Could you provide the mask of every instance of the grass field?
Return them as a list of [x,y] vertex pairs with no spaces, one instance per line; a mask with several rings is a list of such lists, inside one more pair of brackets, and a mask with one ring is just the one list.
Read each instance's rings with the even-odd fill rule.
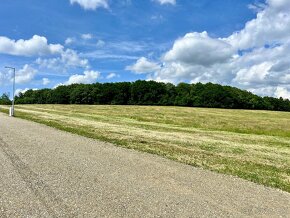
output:
[[[23,105],[16,107],[16,116],[41,123],[74,133],[101,140],[114,143],[119,146],[160,155],[184,163],[222,173],[233,175],[261,184],[281,189],[290,192],[290,113],[282,112],[235,110],[169,107],[113,106],[91,106],[69,105]],[[7,112],[7,108],[1,107],[3,112]]]

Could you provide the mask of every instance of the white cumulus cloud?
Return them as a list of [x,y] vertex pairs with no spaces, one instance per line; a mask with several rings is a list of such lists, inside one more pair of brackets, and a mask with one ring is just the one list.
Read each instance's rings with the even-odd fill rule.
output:
[[67,38],[65,41],[65,45],[69,45],[75,42],[77,40],[75,38],[71,37]]
[[80,75],[81,74],[77,74],[70,76],[70,77],[66,83],[65,81],[65,85],[76,84],[80,83],[82,84],[86,84],[95,83],[100,76],[100,72],[96,71],[85,71],[84,73]]
[[118,77],[119,77],[121,76],[115,73],[109,73],[106,77],[106,79],[112,79]]
[[154,0],[160,3],[162,5],[166,4],[170,4],[175,5],[176,4],[176,0]]
[[[37,72],[38,71],[26,63],[21,69],[16,69],[15,76],[15,83],[18,84],[25,84],[31,82],[34,78]],[[9,68],[9,70],[1,72],[0,73],[0,85],[3,85],[12,84],[12,83],[14,79],[14,74],[13,70],[10,70]]]
[[94,38],[93,37],[93,35],[91,34],[82,34],[81,37],[82,39],[87,40]]
[[240,31],[234,33],[226,39],[230,43],[235,47],[239,49],[245,49],[263,46],[266,44],[273,45],[271,44],[285,43],[287,40],[289,43],[290,21],[290,0],[267,0],[268,5],[262,10],[257,14],[257,18],[250,21],[246,23],[245,27]]
[[127,66],[126,69],[134,72],[138,74],[147,73],[151,73],[157,71],[161,68],[157,63],[149,61],[147,58],[143,57],[139,58],[136,63],[130,66]]
[[[22,84],[31,82],[34,78],[37,72],[37,70],[36,70],[27,64],[23,66],[23,68],[17,71],[16,74],[15,80],[17,84]],[[13,79],[12,77],[11,80]]]
[[43,86],[44,85],[48,85],[50,82],[51,81],[47,78],[43,78],[42,81]]
[[180,62],[188,64],[193,64],[207,66],[217,63],[225,62],[231,58],[234,54],[234,50],[231,45],[224,41],[220,39],[215,39],[208,36],[207,32],[198,33],[194,32],[195,33],[190,33],[186,34],[183,38],[177,40],[174,44],[172,49],[165,54],[164,59],[166,62],[175,61]]
[[76,67],[89,68],[89,61],[86,59],[80,58],[79,54],[75,51],[71,49],[67,49],[61,53],[59,57],[45,59],[41,58],[36,59],[36,63],[40,65],[40,67],[45,68],[58,70],[59,69],[65,70],[72,67]]
[[63,46],[59,44],[48,44],[46,37],[35,35],[30,39],[26,40],[22,39],[16,40],[18,41],[8,38],[9,37],[0,36],[0,53],[18,56],[40,56],[58,54],[62,52],[63,48]]
[[70,3],[73,4],[78,4],[86,10],[96,10],[96,9],[101,7],[105,8],[109,8],[108,0],[70,0]]
[[269,75],[269,71],[271,68],[273,64],[269,62],[263,62],[263,63],[252,66],[249,68],[242,69],[238,71],[234,80],[235,81],[242,84],[244,83],[246,85],[253,83],[263,83],[268,75]]
[[281,86],[277,87],[276,91],[275,92],[275,96],[277,97],[281,97],[285,99],[290,99],[290,91],[287,91],[289,90],[285,87],[279,87]]

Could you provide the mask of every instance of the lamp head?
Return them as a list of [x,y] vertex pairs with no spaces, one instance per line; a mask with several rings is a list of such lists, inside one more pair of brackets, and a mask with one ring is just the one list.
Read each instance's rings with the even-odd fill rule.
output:
[[6,69],[11,69],[15,70],[15,68],[13,67],[5,66]]

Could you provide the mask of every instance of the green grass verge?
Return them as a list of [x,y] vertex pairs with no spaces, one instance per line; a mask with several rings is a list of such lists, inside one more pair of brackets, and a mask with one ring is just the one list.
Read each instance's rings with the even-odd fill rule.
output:
[[[76,134],[112,143],[127,148],[160,155],[173,160],[221,173],[237,176],[264,185],[290,192],[290,113],[261,111],[231,110],[173,107],[150,107],[128,106],[91,106],[69,105],[22,105],[16,107],[16,116],[25,119],[33,121]],[[8,109],[1,109],[2,112],[8,113]]]

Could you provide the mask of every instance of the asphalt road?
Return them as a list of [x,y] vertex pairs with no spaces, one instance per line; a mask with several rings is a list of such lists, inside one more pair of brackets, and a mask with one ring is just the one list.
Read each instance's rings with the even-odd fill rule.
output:
[[218,174],[174,162],[157,156],[120,148],[110,144],[74,135],[41,125],[0,114],[0,217],[157,217],[261,217],[290,217],[290,194],[285,192],[257,185],[238,178]]

